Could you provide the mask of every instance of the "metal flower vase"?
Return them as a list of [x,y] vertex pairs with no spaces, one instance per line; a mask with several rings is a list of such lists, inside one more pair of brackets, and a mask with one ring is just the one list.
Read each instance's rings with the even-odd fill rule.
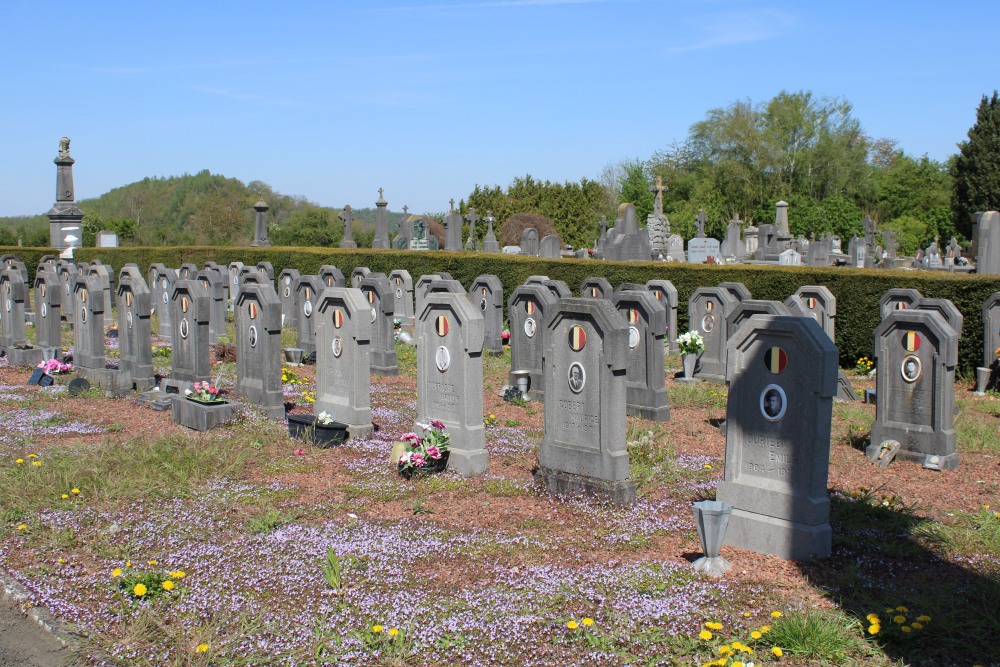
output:
[[683,382],[691,383],[700,382],[694,376],[697,364],[698,357],[698,353],[685,353],[681,355],[683,367],[683,377],[678,379]]
[[704,556],[693,562],[694,569],[713,577],[720,577],[731,567],[731,563],[720,556],[720,550],[733,508],[730,504],[720,501],[707,500],[693,503],[692,507],[695,521]]

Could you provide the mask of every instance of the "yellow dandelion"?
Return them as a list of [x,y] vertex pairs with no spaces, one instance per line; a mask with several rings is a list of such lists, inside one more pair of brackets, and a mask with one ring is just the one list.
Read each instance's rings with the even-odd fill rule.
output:
[[566,625],[567,628],[571,630],[575,630],[579,627],[578,623],[574,620],[570,620]]
[[918,630],[923,628],[923,627],[922,623],[914,621],[911,625],[911,626],[914,630]]
[[893,621],[898,624],[903,624],[906,620],[905,616],[904,616],[900,614],[893,617]]
[[383,632],[383,626],[378,624],[373,626],[372,627],[372,633],[377,634],[379,634]]
[[732,648],[735,650],[740,650],[744,647],[742,643],[738,641],[734,641],[733,643],[732,641]]
[[885,611],[886,614],[893,614],[896,610],[892,608],[886,608]]
[[177,570],[179,571],[170,572],[169,575],[171,578],[178,579],[184,578],[187,574],[183,571]]
[[156,559],[147,561],[148,565],[155,566],[157,563]]
[[65,499],[64,500],[69,498],[69,495],[64,493],[60,495],[61,499]]
[[57,563],[63,564],[66,562],[65,558],[60,557],[60,558],[57,559]]
[[773,618],[779,618],[783,616],[782,612],[780,611],[772,611],[769,615]]
[[872,613],[869,613],[866,617],[866,618],[870,623],[874,623],[878,622],[879,618],[876,614]]
[[33,466],[41,466],[42,464],[42,462],[38,460],[31,461]]
[[140,597],[144,596],[147,592],[147,587],[143,584],[140,583],[135,585],[133,592],[135,596]]
[[722,629],[722,623],[709,621],[704,624],[706,628],[717,631]]
[[776,646],[772,647],[771,651],[774,656],[779,658],[783,656],[783,652],[781,648]]
[[900,630],[905,633],[909,633],[911,632],[911,628],[906,625],[902,625],[904,626],[901,626]]
[[751,638],[755,640],[759,640],[764,635],[759,631],[752,631],[750,634]]
[[904,613],[906,613],[909,611],[907,607],[901,605],[896,608],[896,611]]
[[123,570],[120,568],[116,568],[112,570],[112,577],[119,577],[123,574]]
[[125,566],[127,567],[131,567],[132,565],[131,561],[126,561]]
[[595,623],[593,619],[588,617],[586,617],[582,619],[582,625],[586,627],[590,627],[594,625],[594,623]]
[[399,630],[395,628],[390,628],[387,634],[392,637],[394,637],[398,635],[399,634]]
[[16,464],[22,464],[24,463],[24,459],[23,458],[19,458],[15,460]]
[[734,652],[732,648],[728,645],[721,645],[717,650],[718,654],[725,656],[732,655]]
[[880,625],[874,623],[868,627],[868,631],[870,635],[875,635],[879,633],[880,631]]
[[766,634],[771,631],[771,626],[767,625],[765,625],[760,628],[760,632],[763,634]]
[[168,579],[168,580],[164,581],[162,585],[162,588],[167,591],[173,590],[175,586],[174,582],[173,581]]
[[741,661],[735,661],[731,663],[731,667],[744,667],[744,663]]
[[491,413],[489,416],[491,419],[495,419],[496,415]]
[[916,621],[923,623],[929,622],[931,619],[931,617],[927,615],[922,615],[917,617]]
[[71,493],[75,495],[79,495],[80,493],[80,489],[75,487],[71,489]]
[[195,652],[198,653],[204,653],[208,651],[209,647],[210,646],[206,643],[201,643],[196,647]]
[[746,645],[742,645],[741,649],[744,653],[751,654],[752,656],[753,652],[754,652],[752,648]]
[[713,635],[710,631],[706,630],[702,630],[699,634],[699,638],[705,641],[712,639]]
[[31,459],[37,458],[37,454],[36,454],[33,453],[28,455],[28,458],[33,458]]
[[17,526],[17,530],[22,531],[27,529],[27,528],[26,524],[20,524]]

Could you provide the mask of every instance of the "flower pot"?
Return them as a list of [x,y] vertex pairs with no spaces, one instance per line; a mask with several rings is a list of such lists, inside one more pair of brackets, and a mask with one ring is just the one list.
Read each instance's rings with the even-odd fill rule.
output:
[[417,468],[397,463],[399,474],[406,479],[416,478],[430,474],[443,472],[447,467],[449,452],[444,452],[440,459],[430,459],[427,465],[421,468]]
[[207,399],[197,398],[193,396],[186,396],[185,398],[190,401],[204,405],[208,406],[219,405],[223,405],[229,402],[225,399]]
[[512,373],[515,377],[515,385],[522,395],[526,397],[530,384],[530,371],[526,370],[517,370]]
[[284,348],[284,355],[286,363],[293,366],[298,366],[302,365],[304,357],[304,350],[301,348]]
[[721,547],[731,514],[733,510],[733,506],[721,501],[707,500],[693,503],[692,507],[695,521],[704,556],[693,563],[695,569],[711,576],[721,576],[731,567],[730,563],[719,555]]
[[690,381],[694,379],[694,374],[696,367],[698,357],[698,353],[687,353],[682,355],[683,370],[684,374],[684,379]]
[[337,422],[333,422],[329,424],[323,424],[316,421],[316,417],[312,415],[288,415],[288,431],[291,438],[310,443],[320,447],[330,447],[342,444],[348,438],[347,425]]

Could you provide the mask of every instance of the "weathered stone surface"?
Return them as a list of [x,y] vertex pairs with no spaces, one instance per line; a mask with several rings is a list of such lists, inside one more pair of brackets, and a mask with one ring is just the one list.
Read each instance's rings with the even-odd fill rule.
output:
[[247,404],[260,409],[271,419],[283,419],[285,415],[281,378],[281,302],[274,289],[273,283],[269,281],[265,284],[244,284],[234,305],[237,357],[237,379],[235,389],[236,395],[243,398]]
[[414,325],[414,288],[412,278],[409,272],[404,269],[398,269],[391,272],[388,276],[393,293],[393,315],[400,320],[402,324],[409,326]]
[[297,269],[291,268],[286,268],[281,271],[278,280],[278,293],[281,304],[281,322],[283,327],[294,328],[297,324],[297,304],[295,287],[301,274]]
[[297,308],[296,327],[298,336],[297,341],[297,347],[303,350],[303,355],[308,356],[316,352],[315,331],[315,310],[324,285],[318,276],[307,275],[300,276],[294,290],[296,297]]
[[504,304],[504,297],[503,286],[498,277],[491,274],[485,274],[477,277],[473,282],[468,293],[470,301],[479,308],[483,316],[484,338],[483,348],[496,355],[502,354],[503,341],[501,335],[503,330],[504,320],[503,310]]
[[666,328],[663,333],[664,339],[672,353],[676,353],[680,350],[676,340],[680,333],[677,323],[678,293],[671,281],[660,279],[648,280],[644,288],[651,292],[666,309]]
[[670,418],[667,396],[663,358],[664,350],[664,333],[666,329],[666,310],[662,304],[651,292],[644,290],[624,290],[614,295],[613,304],[628,326],[628,337],[626,383],[626,395],[627,414],[658,422],[667,422]]
[[688,310],[689,328],[697,332],[704,338],[705,348],[699,355],[695,373],[695,378],[724,381],[726,372],[727,341],[729,337],[727,322],[728,315],[739,303],[727,289],[720,287],[700,287],[689,297]]
[[393,322],[394,302],[391,286],[387,277],[384,273],[371,272],[360,282],[360,288],[370,305],[370,314],[372,329],[370,354],[371,372],[381,376],[395,376],[399,374],[397,359]]
[[527,284],[516,287],[508,301],[508,319],[510,323],[511,371],[509,378],[509,386],[517,387],[517,371],[528,371],[529,383],[528,397],[532,400],[544,401],[544,378],[542,362],[545,351],[546,318],[551,316],[551,311],[559,301],[544,285],[534,284]]
[[591,277],[583,281],[580,290],[580,296],[584,298],[594,298],[611,299],[615,291],[610,283],[605,277]]
[[886,291],[879,301],[878,305],[881,319],[883,319],[894,310],[904,310],[914,307],[923,297],[919,290],[908,288],[893,288]]
[[134,264],[126,264],[119,273],[117,291],[118,304],[119,369],[123,376],[123,384],[130,380],[129,384],[141,392],[156,386],[152,360],[152,332],[151,328],[152,296],[140,269]]
[[361,289],[336,286],[326,288],[321,294],[316,322],[317,346],[317,384],[316,401],[313,407],[314,415],[327,412],[333,420],[347,425],[351,437],[361,437],[373,431],[370,397],[370,345],[372,333],[371,306]]

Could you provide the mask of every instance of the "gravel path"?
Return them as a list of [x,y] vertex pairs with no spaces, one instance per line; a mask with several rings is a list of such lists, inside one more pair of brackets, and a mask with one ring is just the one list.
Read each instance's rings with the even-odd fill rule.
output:
[[63,667],[71,662],[71,652],[59,640],[22,612],[14,601],[6,597],[0,597],[0,667]]

